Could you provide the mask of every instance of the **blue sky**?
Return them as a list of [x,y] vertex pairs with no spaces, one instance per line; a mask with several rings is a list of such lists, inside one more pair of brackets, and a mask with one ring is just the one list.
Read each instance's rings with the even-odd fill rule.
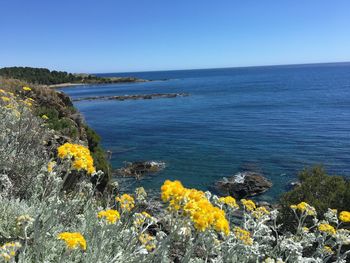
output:
[[346,61],[350,61],[350,0],[344,0],[225,0],[127,0],[123,1],[115,0],[83,0],[44,0],[27,1],[9,0],[0,2],[1,15],[0,20],[0,66],[32,66],[76,72],[119,72],[244,66],[305,63]]

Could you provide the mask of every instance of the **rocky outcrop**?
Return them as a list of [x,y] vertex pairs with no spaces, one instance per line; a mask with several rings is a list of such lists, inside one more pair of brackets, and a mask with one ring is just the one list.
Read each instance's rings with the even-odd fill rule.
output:
[[258,173],[252,172],[243,172],[235,175],[229,178],[224,178],[216,183],[215,187],[218,192],[223,195],[230,195],[236,198],[242,198],[249,197],[261,194],[268,190],[268,189],[272,187],[272,182]]
[[125,167],[115,170],[114,174],[118,176],[132,176],[138,178],[139,178],[143,175],[148,174],[153,174],[158,172],[164,169],[165,168],[165,164],[164,162],[152,161],[140,161],[138,162],[126,163]]
[[164,93],[166,94],[161,93],[158,93],[154,94],[141,94],[129,95],[109,96],[100,96],[86,97],[74,99],[73,101],[84,101],[89,100],[87,101],[96,100],[117,100],[121,101],[128,100],[150,99],[163,98],[172,98],[189,96],[189,94],[187,93]]

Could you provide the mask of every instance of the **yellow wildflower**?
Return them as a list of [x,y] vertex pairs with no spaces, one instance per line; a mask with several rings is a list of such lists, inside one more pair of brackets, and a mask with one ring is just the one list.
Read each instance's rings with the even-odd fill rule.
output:
[[334,252],[331,247],[327,246],[325,246],[324,245],[323,250],[326,254],[333,254]]
[[127,194],[124,194],[120,197],[116,197],[116,201],[120,203],[120,205],[121,209],[126,211],[130,211],[134,208],[135,204],[134,198],[131,196]]
[[306,233],[310,232],[309,231],[309,228],[307,227],[302,227],[302,231]]
[[98,218],[105,218],[108,223],[110,224],[114,224],[120,219],[120,215],[118,211],[116,210],[111,209],[107,210],[101,211],[98,213]]
[[148,234],[144,233],[140,235],[139,238],[140,243],[145,246],[145,247],[149,252],[153,251],[156,247],[155,241],[155,237],[152,236]]
[[141,213],[135,213],[134,216],[135,220],[134,218],[133,224],[137,227],[140,227],[144,225],[145,221],[148,219],[153,220],[152,216],[146,212],[145,211]]
[[79,247],[83,250],[85,251],[86,249],[86,241],[84,237],[78,232],[63,232],[58,235],[58,239],[65,241],[66,245],[69,250],[71,250],[75,249]]
[[[212,205],[208,199],[205,196],[204,192],[193,189],[188,189],[184,187],[179,181],[172,181],[166,180],[161,188],[162,193],[161,194],[162,200],[165,202],[169,202],[169,208],[172,210],[178,211],[182,213],[182,215],[189,217],[197,231],[205,231],[208,229],[213,229],[216,231],[221,232],[227,235],[229,234],[229,223],[225,216],[225,212],[219,208]],[[229,199],[228,200],[233,206],[233,201]]]
[[11,99],[5,96],[2,96],[1,99],[5,102],[7,102],[11,100]]
[[344,222],[345,223],[349,223],[350,221],[350,212],[348,211],[342,211],[341,213],[340,211],[339,217],[340,221]]
[[47,168],[48,172],[52,173],[50,172],[52,172],[54,167],[56,164],[56,162],[51,161],[50,163],[49,161]]
[[28,87],[23,87],[22,89],[25,91],[31,91],[32,89]]
[[307,213],[305,214],[312,216],[316,216],[316,212],[315,208],[309,205],[309,204],[305,202],[301,202],[297,205],[295,205],[289,206],[294,210],[298,210],[303,213]]
[[64,158],[73,159],[72,165],[74,169],[79,170],[84,170],[89,174],[95,173],[95,169],[93,165],[93,159],[88,148],[84,146],[76,144],[66,143],[57,148],[59,158],[64,159]]
[[50,118],[48,116],[44,114],[44,115],[41,116],[42,119],[47,120]]
[[236,199],[230,196],[225,196],[227,197],[220,197],[219,200],[220,203],[225,204],[232,208],[237,208],[239,207],[236,202]]
[[250,232],[246,230],[239,227],[235,227],[234,229],[234,233],[237,239],[238,239],[243,242],[243,244],[251,246],[253,243],[253,238],[252,240]]
[[265,215],[269,215],[270,213],[265,207],[261,206],[261,207],[256,208],[256,210],[252,212],[252,215],[256,218],[258,219],[264,216]]
[[0,258],[2,257],[5,261],[9,261],[13,258],[14,258],[18,249],[22,247],[20,243],[18,242],[8,242],[1,246],[0,247]]
[[318,227],[319,231],[322,232],[326,233],[330,235],[335,235],[336,233],[336,231],[334,227],[326,223],[321,223]]
[[255,203],[251,200],[241,199],[241,201],[243,205],[247,211],[252,211],[256,209],[256,207]]

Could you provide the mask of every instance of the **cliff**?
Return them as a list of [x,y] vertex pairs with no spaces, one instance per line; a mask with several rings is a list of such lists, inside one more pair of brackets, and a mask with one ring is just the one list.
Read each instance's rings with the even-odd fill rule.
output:
[[105,172],[98,187],[99,191],[103,191],[110,179],[111,175],[110,165],[107,159],[104,151],[100,145],[100,138],[93,129],[88,126],[80,112],[74,107],[70,98],[63,93],[41,85],[37,85],[29,84],[23,81],[12,79],[8,79],[0,77],[0,87],[6,91],[11,92],[20,96],[23,92],[23,87],[30,87],[30,90],[26,91],[26,96],[29,96],[32,100],[32,113],[35,115],[45,119],[45,123],[52,131],[52,135],[47,144],[47,148],[49,148],[50,155],[55,155],[55,152],[50,152],[52,147],[54,148],[67,142],[76,142],[88,146],[93,158],[96,169]]

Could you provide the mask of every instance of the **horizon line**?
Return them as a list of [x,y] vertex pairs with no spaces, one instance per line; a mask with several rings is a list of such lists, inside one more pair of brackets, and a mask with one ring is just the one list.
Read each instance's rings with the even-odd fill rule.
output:
[[[346,64],[350,63],[350,61],[338,61],[336,62],[320,62],[302,63],[282,64],[269,64],[265,65],[245,66],[234,66],[224,67],[204,68],[198,68],[178,69],[174,69],[156,70],[136,71],[112,72],[86,73],[89,74],[115,74],[134,73],[139,73],[160,72],[181,71],[188,71],[205,70],[226,69],[232,69],[247,68],[268,67],[298,66],[319,65],[324,64],[322,65],[331,64]],[[74,74],[78,74],[80,73],[76,73]]]

